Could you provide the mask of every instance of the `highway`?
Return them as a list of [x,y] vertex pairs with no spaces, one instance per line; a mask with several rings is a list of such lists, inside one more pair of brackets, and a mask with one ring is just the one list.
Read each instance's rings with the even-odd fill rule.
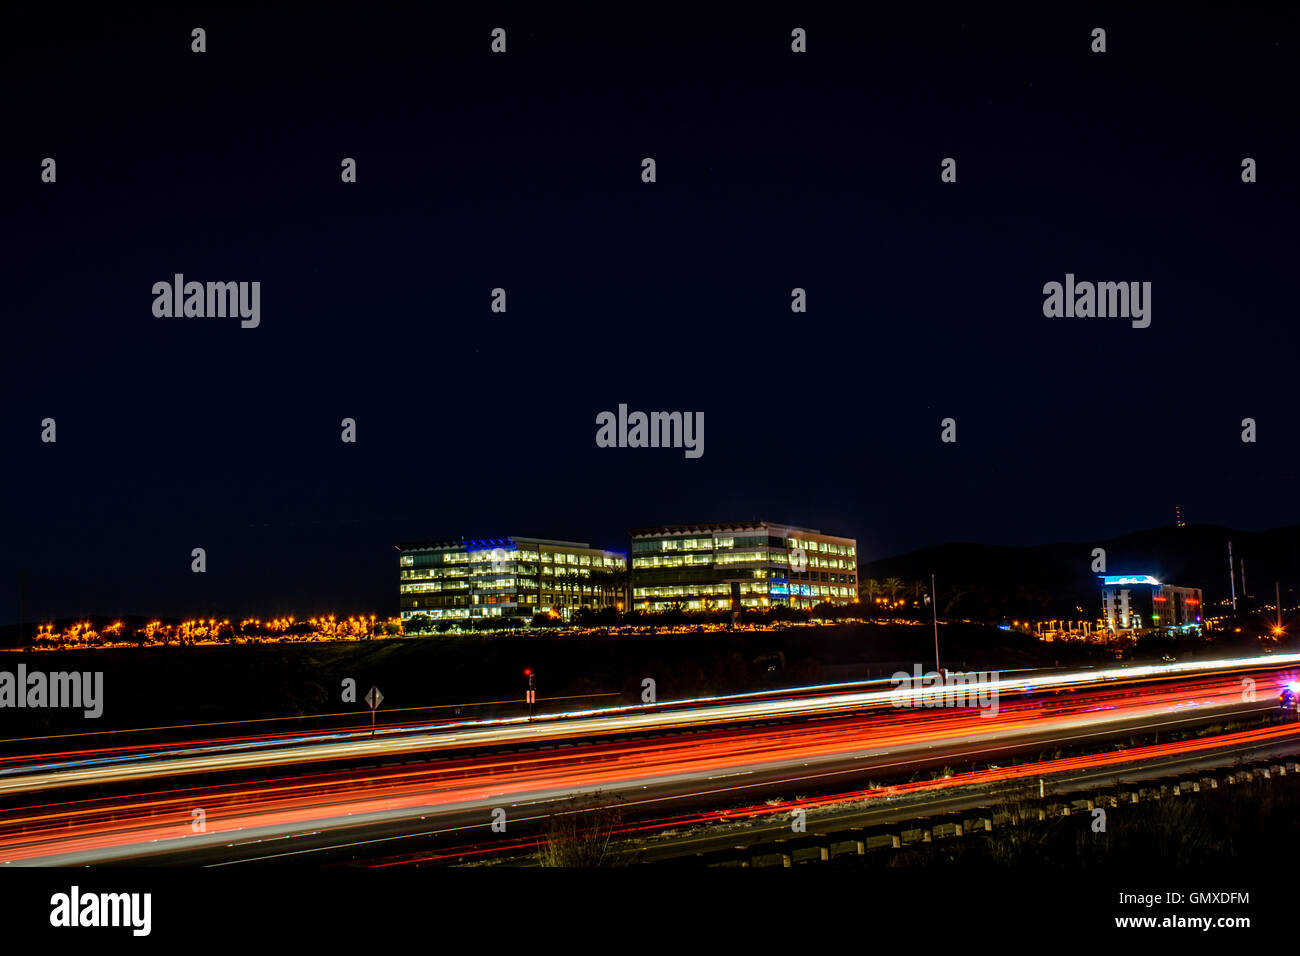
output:
[[[870,799],[864,794],[900,794],[899,786],[921,790],[1013,780],[1027,773],[1106,773],[1166,759],[1203,759],[1233,750],[1300,747],[1300,724],[1271,722],[1265,726],[1224,729],[1215,738],[1170,739],[1206,724],[1258,719],[1274,711],[1280,686],[1295,681],[1300,655],[1019,675],[977,684],[978,693],[996,696],[998,708],[899,706],[923,704],[924,690],[902,696],[886,683],[792,690],[642,707],[589,710],[544,717],[388,728],[370,737],[369,729],[203,740],[172,746],[131,746],[0,759],[0,861],[5,865],[312,863],[371,861],[439,845],[489,856],[527,840],[557,807],[582,794],[617,801],[635,830],[659,820],[664,827],[718,813],[771,812],[771,801]],[[1116,751],[1109,741],[1158,733],[1160,742],[1130,751]],[[505,810],[506,833],[490,827],[495,809]],[[1014,761],[1054,763],[1027,770]]]

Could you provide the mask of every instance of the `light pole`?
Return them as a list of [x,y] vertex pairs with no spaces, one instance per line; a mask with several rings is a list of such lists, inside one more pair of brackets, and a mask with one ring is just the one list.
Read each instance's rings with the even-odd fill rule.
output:
[[1276,635],[1280,635],[1282,631],[1282,620],[1280,594],[1280,582],[1275,581],[1275,596],[1277,615]]
[[931,599],[933,619],[936,666],[936,672],[940,672],[938,636],[937,623],[937,595],[935,589],[935,577],[932,572],[932,578]]

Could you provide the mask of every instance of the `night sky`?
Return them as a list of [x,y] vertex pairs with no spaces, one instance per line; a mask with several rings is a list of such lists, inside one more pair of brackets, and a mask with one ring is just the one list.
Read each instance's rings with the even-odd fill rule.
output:
[[[0,622],[16,620],[18,569],[27,568],[27,620],[74,614],[397,612],[396,542],[525,533],[626,550],[629,527],[766,517],[858,538],[863,561],[958,539],[1007,544],[1097,539],[1184,519],[1253,530],[1300,522],[1297,384],[1297,22],[1278,12],[1145,17],[1095,5],[1018,14],[928,8],[904,15],[791,5],[762,12],[554,11],[486,5],[474,13],[401,11],[365,4],[349,12],[239,13],[179,4],[160,12],[5,11],[3,29],[6,104],[0,174],[7,237],[0,414]],[[155,318],[151,287],[178,272],[195,281],[261,281],[261,326],[243,330],[237,318]],[[618,408],[705,412],[705,451],[596,448],[595,416]],[[1044,318],[1042,286],[1070,272],[1080,280],[1152,282],[1152,320]],[[940,419],[956,418],[958,443],[940,443]],[[807,289],[808,313],[790,313],[792,288]],[[507,54],[489,52],[494,26],[507,29]],[[790,52],[792,28],[808,30],[808,53]],[[340,182],[342,158],[358,160],[358,183]],[[942,158],[958,160],[958,182],[940,183]],[[206,548],[208,573],[190,573],[192,548]],[[1241,182],[1242,157],[1258,160],[1258,183]],[[1240,441],[1242,418],[1258,420],[1258,443]],[[207,29],[207,53],[190,52],[192,28]],[[507,290],[507,313],[489,311],[492,288]],[[342,418],[357,420],[357,444],[340,441]],[[657,160],[657,183],[641,182],[641,158]],[[1096,26],[1107,29],[1107,53],[1088,50]],[[41,443],[43,418],[57,420],[57,444]],[[45,156],[57,160],[57,183],[40,182]]]

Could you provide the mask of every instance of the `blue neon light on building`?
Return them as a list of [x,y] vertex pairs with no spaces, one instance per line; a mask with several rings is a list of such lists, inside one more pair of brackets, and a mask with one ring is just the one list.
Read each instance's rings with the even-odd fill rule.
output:
[[1103,584],[1108,586],[1113,585],[1147,585],[1160,586],[1160,582],[1156,577],[1149,575],[1129,574],[1131,575],[1114,575],[1104,576],[1103,580]]

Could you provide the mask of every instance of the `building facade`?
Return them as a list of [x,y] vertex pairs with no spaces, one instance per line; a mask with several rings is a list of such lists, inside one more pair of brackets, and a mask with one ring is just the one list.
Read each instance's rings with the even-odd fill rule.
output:
[[421,542],[399,545],[400,587],[400,613],[403,624],[416,615],[426,615],[435,621],[470,621],[494,618],[529,618],[536,613],[554,612],[568,618],[575,608],[615,606],[624,602],[627,559],[624,553],[594,549],[585,543],[512,536],[507,538]]
[[729,609],[734,601],[746,608],[781,606],[810,608],[822,602],[851,603],[858,599],[856,540],[765,520],[742,523],[665,526],[632,530],[632,601],[636,610],[661,611],[677,607],[689,610]]
[[1200,589],[1174,586],[1160,581],[1154,576],[1145,574],[1105,575],[1102,580],[1102,607],[1104,628],[1112,632],[1162,630],[1176,630],[1187,631],[1199,630],[1202,624],[1202,594]]

